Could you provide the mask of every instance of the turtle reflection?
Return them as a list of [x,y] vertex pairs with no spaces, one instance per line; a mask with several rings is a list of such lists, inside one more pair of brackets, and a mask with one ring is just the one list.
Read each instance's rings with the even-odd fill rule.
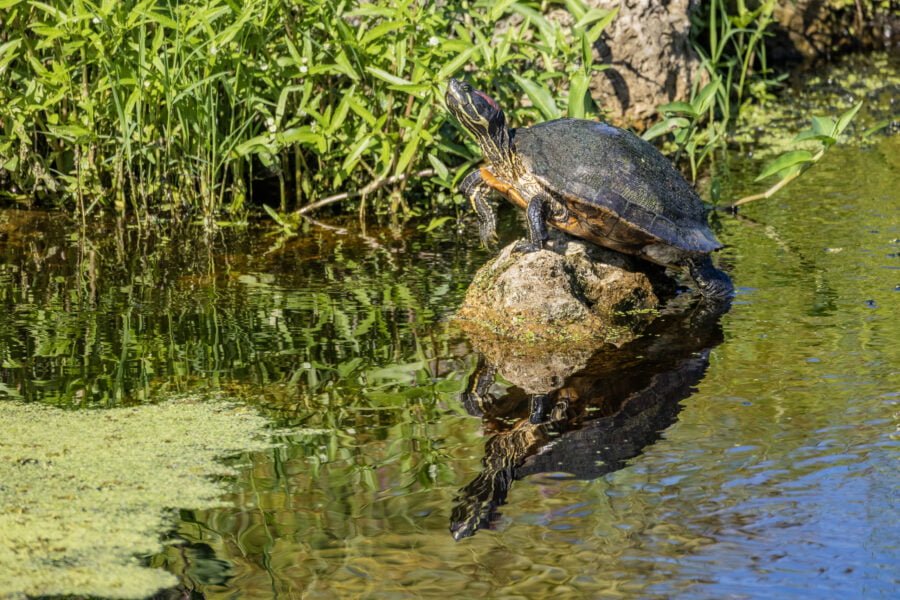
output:
[[[645,335],[621,348],[597,350],[578,371],[560,376],[558,382],[542,391],[531,385],[515,385],[500,394],[492,393],[498,371],[515,384],[502,365],[493,365],[481,355],[462,400],[468,412],[483,418],[486,431],[494,432],[486,442],[482,472],[461,489],[452,512],[450,530],[456,541],[474,534],[478,529],[490,527],[498,515],[498,507],[504,503],[513,481],[541,472],[566,472],[578,478],[593,479],[624,467],[627,460],[636,456],[674,422],[681,407],[680,401],[690,396],[705,374],[711,350],[724,340],[718,318],[724,310],[715,313],[685,311],[657,319]],[[553,380],[544,373],[544,382]],[[542,364],[534,370],[546,370]]]

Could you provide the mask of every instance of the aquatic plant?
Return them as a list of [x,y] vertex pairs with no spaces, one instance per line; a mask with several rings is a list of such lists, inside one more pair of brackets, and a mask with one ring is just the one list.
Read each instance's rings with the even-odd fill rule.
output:
[[820,146],[816,152],[803,148],[785,151],[767,165],[757,177],[755,181],[760,181],[776,175],[779,180],[764,192],[746,196],[734,202],[730,207],[734,208],[755,200],[769,198],[774,194],[818,162],[833,145],[837,143],[839,138],[847,128],[862,106],[863,102],[858,102],[836,119],[826,116],[813,117],[811,127],[798,133],[792,141],[794,147],[810,141],[819,142]]

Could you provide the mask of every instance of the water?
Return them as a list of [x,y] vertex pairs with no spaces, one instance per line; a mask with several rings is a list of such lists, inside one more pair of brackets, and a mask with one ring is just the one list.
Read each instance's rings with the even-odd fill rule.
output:
[[[727,247],[716,258],[734,277],[739,296],[724,316],[679,315],[621,351],[602,353],[548,392],[556,409],[540,424],[528,423],[532,398],[503,377],[493,378],[469,341],[447,324],[474,272],[490,255],[478,247],[472,222],[426,235],[415,229],[369,231],[370,238],[335,235],[314,228],[283,245],[255,229],[228,231],[206,240],[189,226],[166,225],[175,244],[101,223],[83,235],[51,215],[0,212],[0,395],[73,408],[97,408],[155,401],[177,392],[223,390],[256,407],[279,424],[281,447],[240,457],[226,508],[180,511],[167,551],[146,560],[179,576],[183,587],[211,597],[269,598],[404,597],[894,598],[900,572],[897,447],[900,394],[900,139],[882,134],[862,147],[835,147],[816,167],[772,199],[751,204],[737,217],[720,215],[717,234]],[[742,193],[756,165],[736,160],[726,193]],[[474,511],[478,527],[456,542],[450,526]],[[523,231],[510,211],[500,227],[510,239]]]

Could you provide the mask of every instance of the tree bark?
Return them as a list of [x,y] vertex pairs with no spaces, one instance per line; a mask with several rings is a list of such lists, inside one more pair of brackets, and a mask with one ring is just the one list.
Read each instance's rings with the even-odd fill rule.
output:
[[691,0],[591,0],[592,5],[604,9],[620,8],[617,17],[594,46],[599,55],[597,64],[609,65],[609,69],[596,73],[591,86],[592,95],[602,109],[607,119],[616,124],[642,128],[654,119],[658,104],[689,98],[690,87],[700,70],[700,62],[690,43],[690,18]]

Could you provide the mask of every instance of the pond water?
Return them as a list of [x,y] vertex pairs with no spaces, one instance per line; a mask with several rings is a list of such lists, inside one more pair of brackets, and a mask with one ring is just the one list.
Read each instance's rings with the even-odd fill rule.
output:
[[[79,231],[49,214],[0,211],[0,396],[81,409],[148,403],[182,392],[225,392],[257,408],[276,423],[278,447],[237,457],[226,508],[180,511],[165,552],[144,558],[149,565],[177,574],[184,589],[211,598],[330,598],[481,597],[800,598],[895,597],[900,572],[897,441],[900,388],[900,137],[883,131],[861,146],[835,146],[817,166],[773,198],[748,205],[738,216],[719,214],[714,223],[725,249],[716,257],[738,286],[737,298],[724,316],[690,313],[664,318],[642,338],[618,350],[605,349],[547,390],[553,409],[540,424],[528,420],[532,399],[448,323],[474,273],[491,255],[479,247],[472,220],[425,234],[414,226],[342,235],[314,227],[285,242],[259,228],[227,229],[207,239],[190,225],[165,224],[169,239],[110,224]],[[735,157],[723,171],[725,195],[748,193],[759,162]],[[513,210],[504,210],[501,228],[508,241],[524,231]]]

